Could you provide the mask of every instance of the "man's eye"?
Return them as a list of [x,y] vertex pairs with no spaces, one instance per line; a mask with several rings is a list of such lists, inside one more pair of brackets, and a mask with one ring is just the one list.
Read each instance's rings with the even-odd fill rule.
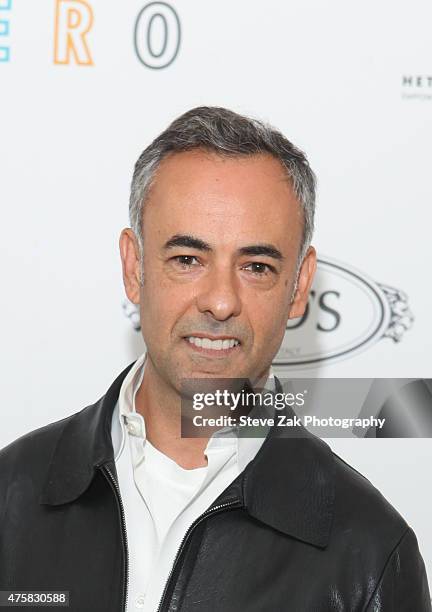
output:
[[246,266],[244,267],[246,268],[250,267],[253,269],[249,270],[254,274],[262,276],[274,271],[273,267],[268,264],[267,264],[260,262],[252,262]]
[[181,255],[171,258],[178,263],[183,267],[191,267],[192,265],[192,261],[194,260],[198,261],[197,260],[195,256],[187,255]]

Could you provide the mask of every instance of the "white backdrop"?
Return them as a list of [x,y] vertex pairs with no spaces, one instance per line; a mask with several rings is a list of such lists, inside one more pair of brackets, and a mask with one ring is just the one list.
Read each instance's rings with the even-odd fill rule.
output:
[[[301,369],[286,364],[274,366],[280,375],[348,377],[430,377],[431,335],[430,331],[431,291],[428,283],[431,185],[432,44],[430,36],[431,0],[364,2],[294,0],[283,2],[169,0],[169,4],[130,0],[120,5],[112,0],[47,0],[43,2],[0,0],[0,115],[1,281],[2,395],[0,447],[28,431],[72,413],[101,397],[115,376],[143,350],[142,340],[121,308],[124,297],[117,243],[121,228],[128,225],[128,192],[133,165],[141,150],[178,114],[200,104],[220,105],[270,121],[306,152],[319,180],[315,245],[322,259],[332,259],[348,271],[344,279],[322,269],[316,283],[316,296],[307,325],[331,328],[339,312],[338,329],[315,332],[322,360]],[[373,481],[415,529],[432,582],[432,531],[430,527],[429,465],[432,458],[431,440],[337,440],[329,441],[334,450]],[[399,311],[395,321],[387,301],[368,297],[363,281],[349,284],[353,269],[381,292],[383,284],[397,290]],[[387,315],[384,327],[375,329],[373,320],[384,303]],[[333,313],[316,308],[318,297],[332,290],[325,298]],[[340,359],[330,359],[343,345],[349,349]],[[300,335],[293,358],[303,351]],[[400,341],[386,337],[393,328]],[[357,345],[368,338],[363,351]]]

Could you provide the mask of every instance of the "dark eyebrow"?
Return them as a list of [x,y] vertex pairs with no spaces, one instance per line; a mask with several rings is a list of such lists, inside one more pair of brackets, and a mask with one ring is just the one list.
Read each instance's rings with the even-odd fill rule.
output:
[[[164,245],[163,249],[168,249],[176,247],[184,247],[196,249],[202,251],[213,251],[212,247],[206,242],[199,238],[186,234],[174,234]],[[283,260],[284,258],[281,252],[274,246],[270,244],[257,244],[241,247],[237,250],[239,255],[246,255],[255,256],[264,255],[279,260]]]
[[203,251],[208,251],[212,250],[210,245],[204,241],[191,235],[175,234],[164,244],[164,249],[168,249],[176,247],[187,247],[192,248]]
[[268,244],[256,244],[258,245],[253,245],[242,247],[238,250],[239,254],[244,255],[262,255],[266,256],[271,257],[278,260],[283,260],[284,258],[281,252],[277,248],[272,245]]

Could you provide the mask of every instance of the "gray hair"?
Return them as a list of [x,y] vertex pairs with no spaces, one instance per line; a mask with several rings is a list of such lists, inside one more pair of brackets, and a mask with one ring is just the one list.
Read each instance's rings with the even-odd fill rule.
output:
[[168,154],[196,149],[202,149],[214,152],[222,156],[235,157],[269,153],[280,161],[292,183],[294,191],[302,209],[304,219],[302,240],[297,262],[297,273],[312,239],[314,224],[316,178],[304,153],[296,147],[280,132],[269,125],[255,119],[246,117],[224,108],[203,106],[192,109],[174,120],[141,154],[135,165],[132,181],[129,207],[130,223],[138,241],[142,276],[143,262],[143,234],[142,230],[143,208],[160,163]]

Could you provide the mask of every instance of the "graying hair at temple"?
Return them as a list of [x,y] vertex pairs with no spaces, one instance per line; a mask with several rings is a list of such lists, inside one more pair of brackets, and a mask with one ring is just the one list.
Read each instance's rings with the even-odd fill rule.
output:
[[236,113],[222,107],[197,107],[185,113],[172,122],[141,154],[135,165],[132,182],[129,207],[130,223],[137,238],[140,252],[141,274],[143,265],[143,236],[142,229],[143,207],[160,163],[168,154],[196,149],[203,149],[228,157],[241,157],[267,153],[277,158],[285,169],[301,207],[304,219],[302,240],[297,262],[297,272],[311,241],[314,225],[316,179],[305,155],[280,132],[268,124]]

